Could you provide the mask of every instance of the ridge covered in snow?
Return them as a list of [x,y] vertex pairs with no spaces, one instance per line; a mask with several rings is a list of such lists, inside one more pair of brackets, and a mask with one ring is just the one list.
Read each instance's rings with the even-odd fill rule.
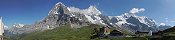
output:
[[90,6],[89,8],[85,9],[81,9],[73,7],[67,7],[67,9],[71,12],[77,12],[88,15],[98,15],[103,14],[94,6]]

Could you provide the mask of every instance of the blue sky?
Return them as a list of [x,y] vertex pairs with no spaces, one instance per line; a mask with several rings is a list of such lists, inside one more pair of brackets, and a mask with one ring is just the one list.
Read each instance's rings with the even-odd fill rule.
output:
[[61,2],[67,6],[71,6],[83,9],[87,8],[91,5],[93,5],[97,7],[103,14],[103,15],[112,16],[117,16],[130,11],[133,8],[144,8],[145,10],[146,11],[142,13],[138,13],[137,15],[142,16],[146,16],[150,18],[155,20],[157,24],[164,23],[169,25],[169,24],[173,26],[174,24],[175,26],[175,0],[0,0],[0,16],[4,17],[3,18],[4,23],[9,26],[15,23],[26,24],[31,24],[35,22],[39,21],[48,15],[48,13],[57,2]]

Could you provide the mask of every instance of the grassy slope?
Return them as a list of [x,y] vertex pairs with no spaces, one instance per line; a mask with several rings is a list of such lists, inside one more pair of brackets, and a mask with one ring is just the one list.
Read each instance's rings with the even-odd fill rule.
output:
[[22,38],[22,40],[59,40],[57,39],[62,40],[89,40],[90,35],[93,30],[94,25],[83,27],[78,29],[72,28],[71,27],[67,25],[68,26],[64,26],[57,28],[56,28],[52,30],[47,30],[43,32],[39,32],[30,34]]
[[[68,26],[63,26],[56,28],[52,30],[48,30],[41,32],[37,32],[28,34],[20,39],[21,40],[90,40],[91,33],[92,33],[94,28],[96,27],[100,27],[97,25],[92,25],[83,27],[78,29],[72,28],[71,27],[67,25]],[[95,40],[141,40],[139,39],[144,40],[146,40],[146,38],[120,38],[106,39],[100,39],[96,38]]]

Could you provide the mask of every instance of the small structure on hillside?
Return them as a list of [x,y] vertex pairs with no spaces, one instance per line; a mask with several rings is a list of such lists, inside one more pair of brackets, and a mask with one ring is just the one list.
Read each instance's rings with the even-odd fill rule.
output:
[[101,28],[100,28],[98,33],[99,37],[103,38],[109,35],[110,34],[110,30],[109,26],[105,26]]
[[148,36],[152,36],[152,31],[147,32],[149,31],[145,32],[141,31],[136,31],[135,33],[137,37],[141,37]]
[[142,37],[147,36],[149,32],[145,32],[137,31],[135,33],[137,37]]
[[4,29],[4,25],[2,21],[2,17],[0,17],[0,40],[3,40]]
[[109,26],[104,26],[104,33],[105,35],[109,35],[110,34],[110,30]]
[[112,30],[112,32],[109,26],[104,26],[100,28],[94,28],[94,30],[92,34],[91,39],[98,38],[111,38],[122,37],[123,36],[123,32],[122,34],[121,32],[117,30]]
[[110,30],[109,26],[104,26],[101,28],[94,28],[94,32],[92,33],[93,35],[92,34],[91,39],[96,38],[105,38],[110,34]]
[[121,32],[117,30],[112,30],[114,31],[111,31],[109,35],[112,36],[123,36],[123,32],[122,34]]

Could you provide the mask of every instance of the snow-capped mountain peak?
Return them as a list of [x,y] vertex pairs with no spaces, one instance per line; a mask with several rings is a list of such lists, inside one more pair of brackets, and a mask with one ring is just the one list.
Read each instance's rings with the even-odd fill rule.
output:
[[70,12],[74,12],[87,15],[98,15],[103,14],[94,6],[90,6],[89,8],[85,9],[81,9],[74,7],[67,7],[67,8]]
[[129,28],[126,30],[129,30],[133,29],[131,30],[145,31],[149,31],[151,29],[153,31],[157,30],[156,29],[155,27],[156,27],[155,21],[145,16],[140,16],[134,15],[131,13],[125,13],[119,16],[108,16],[110,23],[118,26],[122,28]]
[[64,13],[68,12],[68,11],[67,7],[63,4],[64,3],[58,2],[51,10],[48,15],[55,14],[60,14],[60,15]]
[[58,6],[66,6],[61,2],[59,2],[55,5]]
[[131,15],[130,13],[125,13],[121,15],[119,15],[125,18],[126,19],[132,16]]
[[25,25],[23,24],[14,24],[13,26],[17,28],[21,28]]
[[96,7],[91,5],[88,9],[88,13],[89,12],[96,15],[102,14]]

